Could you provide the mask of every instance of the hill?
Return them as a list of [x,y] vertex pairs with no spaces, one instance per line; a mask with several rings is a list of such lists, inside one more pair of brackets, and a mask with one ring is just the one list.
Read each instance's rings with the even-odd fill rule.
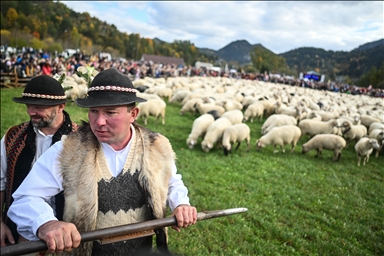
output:
[[277,56],[281,56],[285,58],[288,69],[294,70],[298,73],[312,70],[329,76],[329,78],[334,79],[338,76],[347,76],[356,79],[363,75],[373,67],[379,69],[383,62],[384,58],[384,39],[364,44],[349,52],[343,51],[327,51],[321,48],[307,47],[303,47],[296,49],[277,55],[272,52],[260,44],[251,44],[245,40],[239,40],[229,43],[228,45],[217,51],[205,48],[200,50],[205,53],[208,53],[216,56],[223,61],[228,62],[234,62],[240,65],[244,65],[251,62],[250,53],[256,46],[260,46],[266,51]]
[[[230,43],[221,49],[216,51],[208,48],[196,48],[193,42],[177,40],[169,43],[157,38],[152,39],[142,37],[137,33],[128,34],[120,32],[115,25],[104,22],[86,12],[82,13],[75,12],[64,4],[60,2],[46,1],[1,1],[1,42],[9,46],[28,47],[47,50],[51,52],[61,52],[66,48],[81,49],[88,53],[105,51],[109,53],[114,57],[123,57],[129,59],[140,59],[143,54],[151,54],[183,58],[185,63],[192,66],[198,61],[214,63],[222,66],[227,63],[234,67],[239,68],[246,65],[253,66],[255,71],[259,72],[260,68],[255,69],[255,52],[265,55],[272,63],[277,61],[284,66],[284,70],[278,67],[277,71],[283,72],[288,71],[296,76],[301,72],[313,70],[326,75],[329,79],[334,80],[341,76],[347,76],[355,80],[372,71],[377,73],[383,65],[384,55],[384,39],[364,44],[349,52],[339,51],[326,51],[320,48],[304,47],[296,49],[277,55],[260,44],[252,44],[245,40],[237,40]],[[368,77],[367,81],[373,80]],[[384,80],[381,75],[379,79]]]

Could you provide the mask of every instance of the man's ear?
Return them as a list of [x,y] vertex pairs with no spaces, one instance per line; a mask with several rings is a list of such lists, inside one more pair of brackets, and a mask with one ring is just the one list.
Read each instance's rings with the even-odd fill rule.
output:
[[137,118],[138,115],[140,110],[138,109],[140,108],[134,107],[135,108],[131,109],[131,115],[134,120],[133,121]]

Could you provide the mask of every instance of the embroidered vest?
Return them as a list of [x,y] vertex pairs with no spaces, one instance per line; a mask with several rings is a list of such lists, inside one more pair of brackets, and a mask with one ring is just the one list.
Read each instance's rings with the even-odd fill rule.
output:
[[[85,125],[76,133],[63,137],[63,148],[59,158],[61,171],[63,176],[63,184],[65,200],[64,215],[64,221],[74,223],[79,231],[82,232],[119,225],[134,223],[157,218],[164,218],[166,214],[166,205],[169,179],[171,175],[172,165],[176,158],[168,139],[161,135],[136,124],[132,125],[131,148],[124,165],[123,171],[118,177],[113,178],[107,164],[101,145],[91,131],[89,125]],[[123,249],[118,249],[115,255],[127,255],[130,246],[134,246],[130,250],[151,246],[151,236],[147,239],[139,240],[135,239],[132,244]],[[96,248],[92,241],[81,245],[72,251],[71,255],[98,255],[92,248]],[[161,251],[168,252],[166,229],[155,230],[157,247]],[[81,150],[73,151],[74,147],[81,148]],[[105,255],[113,255],[111,250]],[[132,193],[138,193],[135,197]],[[133,187],[127,189],[128,185]]]
[[[31,123],[30,122],[26,122],[12,127],[7,131],[5,138],[5,142],[7,161],[7,170],[6,177],[7,179],[5,191],[5,213],[7,212],[10,205],[13,201],[12,195],[20,185],[32,168],[32,164],[36,151],[36,134]],[[67,112],[63,111],[65,118],[64,122],[52,137],[52,145],[61,139],[62,135],[68,134],[77,130],[78,126],[76,123],[72,122]],[[64,198],[62,194],[55,197],[56,209],[56,214],[59,219],[62,219],[64,203]],[[5,219],[7,226],[11,229],[13,236],[17,241],[19,236],[16,229],[16,225],[6,216]]]

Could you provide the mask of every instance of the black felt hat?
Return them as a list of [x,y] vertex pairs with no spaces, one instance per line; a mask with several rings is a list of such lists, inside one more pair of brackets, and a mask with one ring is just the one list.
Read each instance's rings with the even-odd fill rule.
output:
[[137,91],[128,77],[116,69],[115,68],[111,68],[106,70],[102,71],[95,76],[88,90],[88,95],[84,98],[77,98],[76,103],[78,106],[87,108],[92,107],[110,106],[125,105],[130,104],[136,102],[143,102],[148,101],[142,98],[136,96]]
[[22,92],[22,97],[14,97],[13,101],[18,103],[38,105],[43,105],[52,106],[68,102],[67,101],[66,96],[63,88],[61,84],[55,79],[49,76],[45,75],[41,75],[33,78],[27,83],[23,93]]

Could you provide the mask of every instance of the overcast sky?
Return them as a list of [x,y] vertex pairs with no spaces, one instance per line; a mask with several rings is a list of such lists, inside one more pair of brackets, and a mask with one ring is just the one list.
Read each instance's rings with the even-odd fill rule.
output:
[[291,2],[233,1],[218,2],[174,1],[142,1],[138,2],[126,1],[60,1],[76,12],[86,12],[102,21],[115,25],[120,32],[133,33],[139,33],[143,37],[152,39],[156,37],[169,43],[175,40],[188,40],[197,47],[219,50],[235,40],[246,40],[251,44],[260,44],[277,54],[283,53],[302,47],[313,47],[336,51],[350,51],[363,44],[384,38],[384,16],[384,1],[372,2],[342,2],[332,1],[316,2],[310,1],[306,2],[296,1]]

